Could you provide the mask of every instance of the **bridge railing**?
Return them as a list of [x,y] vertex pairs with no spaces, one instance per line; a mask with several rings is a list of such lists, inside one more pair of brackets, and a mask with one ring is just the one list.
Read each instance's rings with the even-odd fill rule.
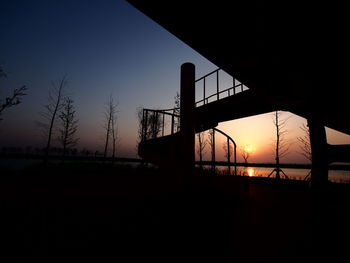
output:
[[[226,85],[223,84],[221,80],[224,79],[223,73],[226,73],[221,69],[219,68],[203,76],[196,80],[196,88],[200,89],[198,94],[203,94],[198,96],[202,98],[195,102],[196,107],[200,106],[222,99],[222,98],[231,96],[249,89],[233,77],[226,75],[225,81],[224,81]],[[232,83],[226,83],[230,81]],[[224,88],[221,86],[225,86]]]
[[[196,107],[201,106],[226,97],[231,96],[249,89],[233,77],[230,76],[219,68],[195,80],[196,84],[203,90],[199,93],[202,94],[202,98],[194,104]],[[141,141],[173,134],[180,130],[180,108],[162,109],[157,110],[144,108],[142,113],[141,128]],[[228,80],[232,82],[228,84]],[[226,78],[225,78],[224,73],[226,74]]]
[[143,141],[168,135],[173,134],[179,131],[180,127],[180,119],[179,108],[174,108],[172,109],[155,110],[153,109],[143,109],[141,123],[141,141]]

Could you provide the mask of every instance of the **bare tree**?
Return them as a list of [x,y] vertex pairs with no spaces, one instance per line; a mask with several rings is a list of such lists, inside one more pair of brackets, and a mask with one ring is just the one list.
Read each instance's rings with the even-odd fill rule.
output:
[[55,123],[58,116],[57,115],[62,108],[63,108],[64,90],[67,84],[66,76],[65,76],[56,83],[52,82],[52,89],[49,91],[48,102],[44,107],[44,112],[41,113],[43,120],[42,122],[38,122],[38,124],[42,129],[47,140],[45,151],[44,162],[47,162],[51,145],[51,142],[54,130]]
[[[299,128],[303,131],[303,135],[297,138],[300,143],[300,149],[299,153],[303,156],[310,162],[312,162],[312,155],[310,139],[310,132],[308,127],[305,123]],[[308,174],[305,176],[304,180],[309,180],[311,175],[311,169]]]
[[138,129],[137,144],[138,145],[144,138],[143,139],[144,134],[143,132],[143,128],[145,124],[145,120],[143,114],[143,109],[142,107],[138,107],[137,110],[138,125]]
[[202,164],[204,151],[206,147],[207,143],[207,141],[205,139],[205,133],[203,132],[201,132],[197,134],[198,142],[197,152],[199,157],[200,166],[201,170],[203,168]]
[[149,130],[148,135],[149,133],[149,138],[157,138],[162,128],[162,124],[161,120],[160,115],[157,111],[155,111],[148,114],[148,119],[147,121]]
[[67,151],[76,145],[78,140],[75,135],[76,135],[77,127],[78,120],[77,120],[75,115],[76,111],[74,109],[73,100],[68,97],[66,97],[65,99],[64,97],[63,108],[60,110],[59,115],[60,123],[59,134],[58,139],[63,148],[62,157],[64,161],[64,159],[67,153]]
[[106,136],[105,137],[104,158],[108,157],[107,156],[109,143],[110,143],[110,135],[112,138],[112,156],[114,160],[116,150],[117,134],[116,125],[117,115],[116,117],[117,111],[117,105],[114,101],[114,99],[112,95],[111,94],[106,104],[105,110],[104,113],[104,127]]
[[[25,90],[26,92],[27,88],[24,84],[22,87],[15,89],[14,90],[12,95],[8,97],[5,98],[3,102],[0,98],[0,121],[2,120],[1,116],[4,110],[16,105],[20,104],[22,101],[22,97],[26,95]],[[0,78],[7,78],[7,74],[6,73],[0,65]]]
[[227,159],[228,163],[228,175],[231,175],[231,157],[233,154],[233,148],[232,143],[231,145],[229,141],[227,138],[227,142],[223,142],[223,145],[224,155]]
[[280,159],[286,156],[289,152],[289,145],[286,140],[285,136],[287,132],[286,127],[286,125],[288,118],[281,119],[281,112],[277,111],[274,113],[274,117],[273,122],[275,126],[276,130],[275,149],[275,157],[276,165],[275,169],[267,176],[269,177],[275,172],[276,174],[276,178],[279,179],[281,178],[281,173],[283,174],[285,178],[289,178],[288,177],[283,171],[280,167]]
[[251,151],[248,151],[246,146],[240,148],[241,155],[244,160],[245,164],[247,164],[249,159],[251,155]]
[[112,143],[112,160],[114,163],[115,157],[116,159],[116,154],[118,138],[117,115],[117,104],[114,104],[114,112],[111,117],[111,125]]
[[227,158],[231,157],[233,154],[233,148],[232,144],[228,144],[227,142],[223,142],[224,157],[225,156]]
[[[179,92],[176,92],[176,94],[174,98],[174,109],[173,113],[177,115],[180,115],[180,96]],[[174,121],[174,126],[176,132],[177,130],[177,133],[180,129],[180,120],[179,118],[175,118]]]
[[297,138],[300,143],[300,151],[299,153],[311,162],[312,160],[312,156],[310,140],[310,134],[309,129],[306,124],[301,124],[303,125],[299,128],[303,131],[303,135]]
[[208,133],[208,143],[211,149],[211,155],[212,169],[215,170],[215,163],[216,159],[215,154],[215,131],[214,129],[210,129]]

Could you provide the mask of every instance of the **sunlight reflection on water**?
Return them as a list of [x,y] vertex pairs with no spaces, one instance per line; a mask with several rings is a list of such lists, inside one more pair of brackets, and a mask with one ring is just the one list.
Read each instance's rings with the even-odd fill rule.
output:
[[[258,177],[266,177],[272,172],[274,168],[270,167],[249,167],[237,166],[237,175],[241,176]],[[339,183],[350,183],[350,171],[344,170],[329,170],[329,181]],[[300,180],[304,180],[310,172],[310,169],[288,168],[283,168],[282,171],[287,175],[289,179]],[[228,168],[225,166],[215,166],[220,173],[227,174]],[[231,166],[231,175],[233,175],[235,170]],[[275,174],[272,174],[271,177],[275,177]],[[210,166],[205,167],[210,169]]]

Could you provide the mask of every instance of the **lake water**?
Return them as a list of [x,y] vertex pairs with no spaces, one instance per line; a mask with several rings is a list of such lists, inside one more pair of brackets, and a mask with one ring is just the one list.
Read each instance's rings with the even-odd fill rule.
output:
[[[258,177],[267,177],[274,169],[270,167],[249,167],[237,166],[237,174],[241,176]],[[329,170],[329,181],[336,183],[350,183],[350,171],[344,170]],[[282,171],[287,175],[289,179],[299,180],[303,180],[307,177],[310,172],[310,169],[288,168],[283,168]],[[220,173],[224,174],[228,174],[228,166],[216,166],[216,168]],[[234,167],[231,167],[231,175],[235,174],[234,173]],[[270,176],[275,178],[275,172]],[[284,178],[283,173],[281,173],[281,177]],[[210,166],[206,166],[205,168],[210,168]]]
[[[258,177],[267,177],[273,170],[273,168],[263,167],[249,167],[237,166],[237,174],[241,176]],[[43,162],[39,159],[36,160],[32,159],[0,159],[0,166],[11,167],[14,169],[21,169],[27,166]],[[329,181],[336,183],[350,183],[350,171],[344,170],[329,170]],[[300,180],[304,180],[306,176],[310,173],[310,169],[284,168],[281,170],[287,175],[289,179]],[[228,173],[228,166],[215,166],[219,173],[226,174]],[[125,162],[117,162],[117,164],[123,164],[127,165],[136,166],[140,163],[131,162],[133,163]],[[234,167],[231,166],[231,176],[234,172]],[[275,173],[270,176],[275,178]],[[203,166],[209,169],[211,166]],[[282,178],[283,176],[282,172],[281,174]]]

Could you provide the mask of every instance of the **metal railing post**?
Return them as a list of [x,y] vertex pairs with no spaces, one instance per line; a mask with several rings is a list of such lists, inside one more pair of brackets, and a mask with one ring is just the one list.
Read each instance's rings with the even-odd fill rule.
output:
[[158,124],[159,126],[158,121],[159,121],[158,116],[158,111],[155,112],[154,128],[154,135],[156,139],[158,136],[158,132],[159,134],[158,129]]
[[174,134],[174,115],[172,115],[171,126],[171,134]]
[[233,76],[233,95],[235,95],[236,94],[235,89],[236,88],[235,85],[235,79]]
[[229,143],[229,138],[227,138],[227,144],[228,154],[227,159],[228,157],[228,174],[231,175],[231,171],[230,160],[230,143],[229,145],[230,141]]
[[206,82],[206,78],[204,78],[203,81],[203,106],[205,103],[205,96]]
[[147,124],[148,120],[148,110],[143,110],[146,111],[145,118],[143,122],[144,128],[144,132],[143,136],[144,136],[143,140],[146,140],[147,138],[147,132],[148,122]]
[[165,125],[164,118],[165,120],[165,115],[166,114],[162,113],[163,116],[162,121],[162,136],[164,136]]
[[217,70],[216,73],[217,77],[216,75],[217,79],[217,100],[219,100],[219,70]]
[[237,161],[236,156],[237,158],[236,153],[236,144],[234,144],[234,175],[237,176]]
[[215,161],[216,163],[215,148],[215,129],[212,129],[212,137],[213,135],[212,140],[212,168],[214,172],[216,168],[216,166]]

